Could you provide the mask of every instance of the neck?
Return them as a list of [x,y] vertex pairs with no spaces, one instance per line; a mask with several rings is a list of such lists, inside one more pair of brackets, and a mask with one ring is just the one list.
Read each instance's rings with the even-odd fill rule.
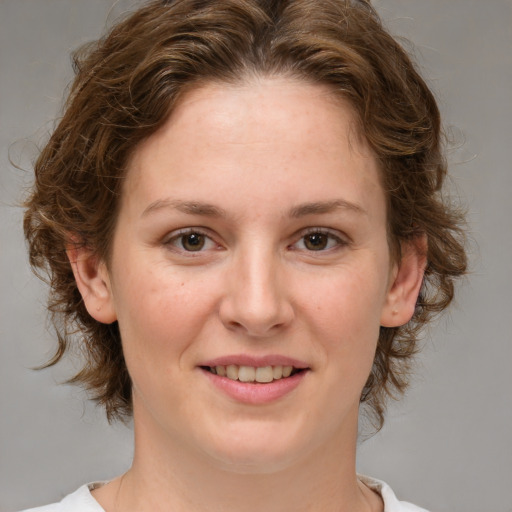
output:
[[94,494],[108,512],[152,511],[197,512],[207,509],[212,512],[235,510],[242,512],[285,512],[292,510],[299,512],[363,512],[382,509],[381,500],[357,480],[355,468],[355,449],[357,437],[357,415],[353,418],[347,431],[279,467],[251,467],[219,461],[163,434],[154,423],[139,421],[135,412],[135,454],[132,468],[124,475],[122,480],[114,481],[110,487],[110,500],[106,492]]

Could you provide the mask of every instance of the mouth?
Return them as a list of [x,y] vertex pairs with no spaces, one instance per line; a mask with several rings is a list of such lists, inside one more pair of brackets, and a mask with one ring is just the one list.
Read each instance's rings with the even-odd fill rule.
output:
[[302,387],[301,383],[308,382],[305,378],[312,368],[304,361],[277,354],[269,354],[265,356],[256,357],[248,354],[233,354],[202,362],[198,367],[215,389],[220,390],[224,395],[238,403],[256,406],[278,402],[289,396],[294,396],[297,389]]
[[279,365],[259,367],[229,364],[231,365],[201,366],[202,369],[216,375],[235,381],[247,383],[253,383],[266,384],[286,379],[298,374],[307,370],[306,368],[297,368],[293,366],[285,365]]

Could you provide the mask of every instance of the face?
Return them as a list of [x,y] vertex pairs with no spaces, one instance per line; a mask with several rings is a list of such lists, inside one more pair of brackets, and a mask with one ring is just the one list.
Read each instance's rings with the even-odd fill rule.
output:
[[190,450],[220,464],[261,470],[294,463],[307,455],[354,441],[360,395],[372,366],[380,326],[394,323],[397,270],[390,257],[386,228],[386,203],[375,158],[354,130],[351,110],[322,87],[283,79],[267,79],[241,86],[207,85],[187,93],[162,129],[139,146],[129,164],[108,272],[103,267],[105,291],[101,307],[89,309],[99,319],[119,322],[127,366],[132,377],[136,432],[151,432],[167,443]]

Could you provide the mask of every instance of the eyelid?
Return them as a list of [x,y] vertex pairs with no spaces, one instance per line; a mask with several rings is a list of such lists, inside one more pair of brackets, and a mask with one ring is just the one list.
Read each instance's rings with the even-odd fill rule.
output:
[[298,232],[295,237],[296,241],[288,246],[294,250],[294,246],[301,241],[305,237],[312,234],[322,234],[327,236],[336,241],[336,246],[327,249],[316,251],[305,249],[304,250],[309,253],[324,253],[329,252],[338,248],[347,246],[351,243],[351,239],[346,235],[340,231],[329,228],[321,227],[308,227]]
[[183,248],[179,248],[172,243],[181,237],[192,234],[198,234],[203,236],[216,246],[214,248],[220,248],[221,246],[216,240],[209,229],[201,227],[191,226],[192,227],[180,228],[169,233],[162,239],[162,244],[172,250],[181,254],[186,254],[189,256],[193,256],[209,250],[205,249],[197,251],[188,251]]
[[[221,249],[222,245],[216,239],[215,235],[208,228],[196,226],[177,229],[165,235],[162,241],[163,245],[168,247],[175,252],[189,256],[195,256],[213,249]],[[303,250],[309,253],[324,253],[333,251],[339,248],[345,247],[351,243],[350,237],[344,233],[331,228],[313,226],[298,231],[293,237],[293,242],[287,246],[292,250]],[[188,251],[173,244],[173,242],[184,236],[197,233],[208,239],[211,243],[215,245],[215,248],[208,248],[197,251]],[[299,249],[296,246],[303,238],[311,234],[320,234],[325,235],[336,242],[336,246],[316,251],[305,249]]]

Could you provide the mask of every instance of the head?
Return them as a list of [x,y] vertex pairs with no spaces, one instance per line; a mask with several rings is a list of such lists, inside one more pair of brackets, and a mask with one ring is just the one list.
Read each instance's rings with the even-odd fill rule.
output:
[[376,161],[386,204],[387,238],[391,261],[400,262],[406,247],[414,246],[425,252],[427,266],[413,316],[404,326],[381,326],[373,365],[361,395],[361,402],[367,403],[381,426],[386,397],[406,389],[411,359],[416,352],[420,330],[437,313],[445,309],[453,298],[453,281],[465,272],[466,262],[461,239],[459,215],[442,199],[441,190],[446,173],[440,118],[435,99],[405,52],[383,27],[374,9],[365,1],[262,0],[152,1],[115,26],[104,38],[82,50],[75,57],[76,77],[61,121],[35,164],[36,178],[33,193],[28,200],[25,227],[33,267],[48,272],[51,288],[49,306],[59,338],[59,349],[50,364],[57,362],[71,344],[79,344],[85,356],[83,369],[72,380],[84,384],[105,407],[109,418],[128,416],[131,412],[132,388],[123,353],[118,323],[101,323],[88,313],[67,256],[74,248],[85,247],[108,267],[112,261],[112,249],[129,165],[140,148],[167,123],[187,95],[212,84],[239,87],[265,79],[284,79],[322,88],[351,109],[354,137],[363,141]]

